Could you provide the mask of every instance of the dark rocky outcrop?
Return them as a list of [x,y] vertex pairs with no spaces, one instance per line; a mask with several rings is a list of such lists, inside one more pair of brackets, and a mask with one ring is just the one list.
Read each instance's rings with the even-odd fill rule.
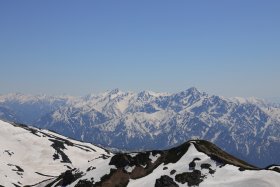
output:
[[156,179],[155,187],[179,187],[179,185],[175,183],[173,179],[170,177],[166,175],[161,176],[159,179]]
[[[109,165],[116,167],[110,170],[110,173],[101,177],[100,181],[86,180],[82,180],[75,186],[80,187],[90,186],[97,187],[124,187],[128,184],[130,179],[136,179],[144,177],[153,172],[158,166],[163,164],[163,170],[168,170],[168,164],[172,164],[178,162],[184,154],[186,154],[191,144],[193,144],[197,150],[206,154],[214,160],[218,166],[222,166],[226,164],[230,164],[235,165],[243,169],[258,169],[228,154],[209,142],[200,140],[192,140],[172,149],[161,151],[153,151],[141,152],[132,154],[128,153],[118,153],[111,157],[105,159],[110,159]],[[213,174],[216,172],[211,168],[211,164],[207,163],[202,163],[198,169],[197,164],[201,159],[196,156],[190,163],[186,163],[186,170],[190,172],[177,173],[174,169],[170,171],[170,175],[164,175],[157,179],[155,186],[162,187],[177,187],[178,185],[176,182],[183,184],[187,184],[188,186],[199,185],[204,180],[204,176],[199,169],[207,169],[209,174]],[[77,174],[81,176],[84,174],[78,172],[74,177],[72,172],[67,172],[58,181],[62,181],[58,184],[66,184],[74,178],[77,179]],[[157,159],[152,162],[150,158],[151,154],[153,156],[158,155]],[[86,173],[97,168],[92,167],[88,167]],[[126,167],[133,167],[133,170],[127,172]],[[175,175],[175,181],[169,176]],[[61,144],[57,143],[59,148]]]
[[176,181],[183,184],[187,183],[189,185],[187,186],[199,185],[203,180],[203,176],[199,170],[195,170],[191,172],[186,172],[179,174],[176,175],[175,178]]

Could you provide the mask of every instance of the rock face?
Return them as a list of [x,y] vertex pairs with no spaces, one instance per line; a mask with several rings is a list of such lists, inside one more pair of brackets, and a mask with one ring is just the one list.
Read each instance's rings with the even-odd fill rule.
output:
[[166,175],[161,176],[159,179],[156,179],[155,186],[156,187],[179,187],[179,185],[174,182],[172,178]]
[[[0,96],[0,105],[14,114],[14,120],[20,122],[28,123],[41,128],[49,129],[78,140],[81,140],[108,147],[116,148],[120,150],[142,150],[165,149],[178,145],[190,139],[203,139],[208,140],[223,148],[228,152],[253,164],[263,167],[273,164],[280,164],[280,109],[278,105],[272,105],[256,99],[249,99],[235,98],[229,99],[200,92],[194,88],[189,89],[175,94],[157,93],[146,91],[138,93],[126,92],[122,92],[117,89],[97,95],[89,95],[85,97],[78,97],[62,96],[58,97],[38,96],[29,96],[18,94]],[[5,118],[4,114],[1,118]]]
[[265,169],[260,169],[234,157],[207,141],[199,140],[188,141],[181,145],[167,150],[158,150],[142,152],[120,153],[112,153],[106,150],[90,144],[73,140],[52,132],[22,125],[0,121],[0,150],[4,150],[0,155],[1,160],[0,165],[1,170],[0,181],[0,186],[10,187],[19,186],[52,187],[56,186],[95,187],[113,187],[117,186],[140,187],[146,186],[151,187],[158,186],[162,187],[195,186],[203,186],[212,187],[222,184],[225,186],[254,186],[258,185],[274,187],[278,186],[280,174],[276,171],[278,166],[270,166]]

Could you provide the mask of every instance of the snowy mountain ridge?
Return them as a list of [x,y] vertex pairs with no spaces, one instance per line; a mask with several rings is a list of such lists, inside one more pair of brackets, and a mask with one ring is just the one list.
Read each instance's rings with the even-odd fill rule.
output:
[[279,185],[280,171],[278,166],[272,166],[265,169],[260,169],[234,157],[223,151],[210,142],[199,140],[192,140],[184,143],[179,146],[166,150],[157,150],[142,152],[120,153],[114,153],[88,143],[80,142],[63,136],[50,131],[14,123],[10,123],[0,120],[0,160],[0,186],[11,187],[17,186],[50,187],[66,186],[69,187],[91,187],[96,186],[105,187],[126,186],[140,187],[144,186],[151,187],[205,186],[210,187],[219,185],[224,187],[241,186],[250,186],[275,187]]
[[[123,92],[117,89],[96,95],[90,95],[83,97],[60,96],[60,97],[37,96],[32,99],[32,96],[15,95],[11,96],[0,96],[0,106],[7,109],[13,114],[13,119],[17,119],[18,122],[30,124],[42,128],[46,128],[76,139],[124,150],[135,150],[160,149],[169,148],[182,143],[189,139],[203,139],[208,140],[223,148],[230,153],[251,163],[261,166],[280,163],[280,108],[275,105],[270,104],[258,99],[223,98],[219,96],[209,95],[194,88],[191,88],[184,91],[172,94],[162,93],[156,93],[149,91],[143,91],[139,93],[129,92]],[[5,114],[2,114],[2,119],[5,119]]]
[[89,160],[105,155],[109,156],[111,153],[105,150],[91,144],[76,141],[46,130],[41,130],[26,126],[13,123],[8,123],[0,120],[0,164],[0,186],[10,187],[28,185],[34,185],[45,180],[51,179],[70,169],[75,168],[88,163]]

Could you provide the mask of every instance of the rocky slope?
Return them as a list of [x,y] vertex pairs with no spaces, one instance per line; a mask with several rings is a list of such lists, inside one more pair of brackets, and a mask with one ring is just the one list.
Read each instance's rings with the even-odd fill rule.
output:
[[143,186],[168,187],[191,186],[222,186],[226,187],[239,186],[249,186],[276,187],[279,183],[280,175],[278,166],[271,166],[266,169],[260,169],[234,157],[207,141],[199,140],[192,140],[171,149],[165,150],[125,153],[112,153],[99,147],[86,143],[73,140],[49,131],[12,123],[0,121],[0,148],[1,152],[0,157],[0,186],[10,187],[19,186],[30,186],[41,187],[60,186],[91,187],[102,186],[106,187],[125,186],[141,187]]

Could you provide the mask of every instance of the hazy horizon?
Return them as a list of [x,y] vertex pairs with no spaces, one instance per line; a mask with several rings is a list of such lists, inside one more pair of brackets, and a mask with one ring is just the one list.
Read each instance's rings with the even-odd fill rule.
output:
[[233,1],[157,1],[82,1],[49,1],[0,1],[0,93],[5,94],[18,92],[30,94],[36,94],[59,95],[63,94],[74,95],[84,95],[90,93],[97,93],[116,88],[133,91],[149,90],[157,92],[169,92],[174,93],[193,87],[210,94],[221,95],[227,97],[256,97],[280,102],[280,52],[280,5],[279,1],[241,0]]
[[[152,92],[157,93],[175,94],[186,90],[194,87],[190,87],[188,88],[173,92],[160,91],[148,90],[138,90],[140,91],[134,90],[123,90],[118,88],[114,88],[102,91],[79,94],[60,93],[53,94],[41,93],[34,93],[14,92],[0,93],[0,96],[12,94],[19,94],[35,96],[40,96],[44,95],[49,96],[67,96],[80,97],[84,97],[90,95],[98,95],[106,93],[104,92],[109,92],[113,91],[117,89],[122,92],[129,92],[138,93],[144,91]],[[261,99],[268,102],[276,103],[280,103],[280,97],[265,97],[249,96],[237,96],[239,95],[233,96],[227,96],[219,94],[207,92],[204,90],[199,89],[195,87],[199,92],[204,93],[205,93],[209,95],[214,95],[229,98],[245,98],[247,99],[252,98]]]

